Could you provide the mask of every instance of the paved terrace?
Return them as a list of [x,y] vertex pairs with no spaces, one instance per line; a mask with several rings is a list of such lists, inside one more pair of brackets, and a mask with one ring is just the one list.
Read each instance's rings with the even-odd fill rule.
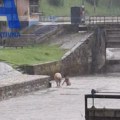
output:
[[[118,74],[111,74],[107,75],[100,75],[81,77],[72,77],[70,78],[72,85],[68,87],[65,85],[60,88],[57,88],[54,82],[52,82],[52,88],[36,92],[31,93],[28,95],[23,96],[9,99],[10,100],[1,101],[0,104],[0,120],[84,120],[84,95],[90,93],[91,89],[96,89],[100,91],[110,91],[114,92],[115,91],[120,92],[120,75]],[[108,100],[104,101],[97,100],[96,102],[97,106],[106,107],[116,107],[120,108],[120,103],[119,105],[116,101],[112,101]]]

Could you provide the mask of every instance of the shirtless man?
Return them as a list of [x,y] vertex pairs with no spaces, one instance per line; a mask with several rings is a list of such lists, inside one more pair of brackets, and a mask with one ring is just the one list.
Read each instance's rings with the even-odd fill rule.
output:
[[57,85],[57,87],[60,87],[60,82],[61,84],[62,77],[61,73],[55,73],[54,78],[55,81]]

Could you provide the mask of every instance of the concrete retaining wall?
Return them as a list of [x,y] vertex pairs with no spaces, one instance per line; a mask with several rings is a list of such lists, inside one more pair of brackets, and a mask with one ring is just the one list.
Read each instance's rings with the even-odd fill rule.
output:
[[[26,66],[28,65],[22,66],[22,67],[25,72],[29,74],[40,74],[54,75],[52,74],[56,72],[60,72],[63,74],[73,75],[77,74],[81,75],[82,74],[89,74],[100,71],[103,67],[105,64],[105,41],[103,35],[102,30],[96,30],[97,33],[96,34],[92,33],[89,34],[87,38],[85,38],[69,51],[64,55],[60,61],[57,61],[44,64],[34,65]],[[98,36],[99,34],[99,38]]]
[[88,120],[119,120],[120,118],[120,109],[89,109],[88,112],[89,110],[89,115],[87,119]]
[[90,73],[92,68],[91,69],[92,61],[92,48],[94,44],[93,43],[95,39],[94,38],[94,34],[92,33],[93,34],[89,34],[87,39],[83,39],[82,42],[80,42],[74,47],[69,51],[62,57],[62,70],[63,70],[65,74],[75,75],[76,74],[88,74]]
[[92,65],[91,67],[92,63],[92,49],[94,44],[93,43],[94,39],[93,38],[93,34],[91,34],[89,35],[87,40],[82,40],[85,42],[81,42],[78,44],[72,49],[65,54],[60,61],[56,61],[42,64],[34,65],[25,65],[20,67],[26,72],[24,73],[32,74],[36,74],[40,75],[45,74],[52,76],[55,72],[61,72],[63,74],[73,75],[78,74],[87,74],[91,73]]
[[28,93],[42,89],[44,89],[48,87],[49,85],[49,79],[51,79],[47,76],[38,76],[34,75],[36,76],[26,75],[19,75],[21,76],[16,76],[12,78],[13,77],[3,80],[0,81],[0,100],[2,100],[18,96],[24,95]]
[[55,62],[50,62],[42,64],[32,65],[27,65],[21,66],[22,70],[24,70],[24,72],[32,75],[51,75],[49,76],[53,77],[52,74],[53,76],[55,72],[61,72],[61,61],[53,61]]
[[105,31],[103,27],[99,27],[99,26],[95,29],[94,36],[95,34],[94,38],[95,36],[95,41],[92,43],[95,44],[91,47],[93,47],[92,50],[92,56],[93,60],[92,63],[92,67],[93,73],[100,72],[106,71],[105,70],[106,56],[106,40]]

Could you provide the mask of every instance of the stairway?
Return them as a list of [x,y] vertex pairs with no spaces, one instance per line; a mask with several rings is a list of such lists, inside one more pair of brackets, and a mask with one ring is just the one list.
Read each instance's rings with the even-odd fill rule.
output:
[[120,73],[120,60],[107,60],[106,63],[106,72],[109,73]]
[[107,59],[106,62],[106,72],[109,73],[120,73],[120,28],[118,27],[114,27],[110,29],[107,29],[106,32],[106,48],[112,48],[111,51],[112,52],[114,57],[112,58]]
[[25,31],[22,31],[20,35],[22,35],[18,38],[8,38],[3,41],[4,44],[2,45],[5,47],[22,47],[32,45],[39,44],[46,39],[47,39],[56,33],[60,31],[60,27],[59,27],[55,25],[48,25],[42,26],[44,25],[40,26],[42,25],[35,25],[37,26],[33,26],[24,30]]
[[120,28],[114,28],[110,29],[107,29],[106,32],[106,48],[120,48]]

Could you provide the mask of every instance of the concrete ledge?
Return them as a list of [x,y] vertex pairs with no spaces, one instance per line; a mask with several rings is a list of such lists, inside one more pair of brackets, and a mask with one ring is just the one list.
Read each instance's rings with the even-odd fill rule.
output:
[[94,108],[92,109],[88,109],[89,117],[88,115],[89,119],[90,120],[94,120],[92,119],[97,120],[119,120],[120,118],[120,109],[97,109],[99,108],[95,109]]
[[2,100],[10,98],[17,96],[23,95],[27,93],[28,93],[42,89],[43,89],[47,88],[49,83],[49,78],[50,80],[49,76],[35,75],[19,75],[21,76],[17,76],[5,79],[0,81],[0,100]]

